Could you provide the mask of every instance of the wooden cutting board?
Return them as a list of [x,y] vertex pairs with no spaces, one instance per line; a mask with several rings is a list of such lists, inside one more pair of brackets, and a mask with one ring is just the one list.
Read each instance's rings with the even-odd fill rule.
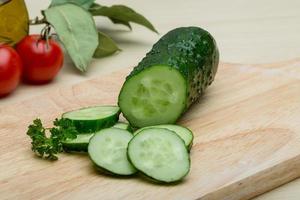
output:
[[129,178],[117,178],[103,175],[94,169],[87,155],[81,154],[62,154],[57,162],[50,162],[36,158],[30,149],[30,139],[25,135],[28,124],[35,118],[40,117],[49,126],[53,119],[62,113],[74,109],[85,106],[109,104],[116,104],[117,96],[126,75],[131,69],[126,69],[107,76],[101,77],[69,87],[61,88],[41,96],[12,105],[0,108],[0,199],[81,199],[131,199],[170,199],[187,200],[191,199],[218,200],[248,199],[267,191],[296,178],[300,175],[300,59],[287,62],[265,65],[221,64],[215,81],[200,101],[191,108],[178,123],[188,127],[195,133],[194,145],[191,154],[192,165],[190,173],[181,183],[174,185],[160,185],[149,182],[138,176]]

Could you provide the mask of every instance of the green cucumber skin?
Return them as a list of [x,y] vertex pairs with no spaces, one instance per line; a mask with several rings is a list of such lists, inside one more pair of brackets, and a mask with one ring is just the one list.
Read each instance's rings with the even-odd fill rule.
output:
[[193,145],[193,140],[187,148],[189,153],[191,152]]
[[78,132],[82,134],[89,133],[93,133],[98,131],[102,129],[111,127],[117,123],[119,119],[119,116],[120,112],[119,112],[115,115],[113,115],[104,119],[100,120],[74,120],[70,119]]
[[117,174],[113,172],[109,171],[109,170],[99,166],[97,166],[97,164],[92,160],[94,167],[98,172],[105,174],[109,176],[121,178],[128,177],[133,177],[137,175],[138,171],[137,171],[132,174]]
[[[180,180],[174,181],[169,181],[171,182],[166,181],[158,180],[153,177],[150,177],[152,176],[146,174],[146,173],[141,172],[143,171],[138,171],[144,178],[154,183],[160,184],[162,185],[166,184],[164,185],[171,185],[171,184],[175,185],[185,180],[183,179],[189,174],[190,170],[190,167],[189,170]],[[190,159],[189,157],[190,165],[191,163]]]
[[67,152],[87,152],[88,150],[88,143],[82,143],[74,145],[75,144],[66,143],[62,143],[64,151]]
[[[77,138],[72,140],[67,140],[62,142],[62,145],[65,152],[87,152],[88,150],[88,148],[89,140],[85,140],[85,138],[83,139],[79,137],[88,137],[89,139],[95,134],[91,133],[89,134],[81,134],[77,135]],[[79,140],[80,142],[77,141]]]
[[[194,102],[198,100],[204,91],[213,81],[218,68],[219,58],[219,52],[215,41],[209,32],[198,27],[183,27],[172,30],[165,35],[152,47],[152,49],[133,70],[127,77],[125,82],[142,71],[152,66],[159,65],[165,65],[170,66],[178,70],[184,77],[187,83],[186,104],[183,112],[187,110]],[[123,113],[126,118],[126,113]]]

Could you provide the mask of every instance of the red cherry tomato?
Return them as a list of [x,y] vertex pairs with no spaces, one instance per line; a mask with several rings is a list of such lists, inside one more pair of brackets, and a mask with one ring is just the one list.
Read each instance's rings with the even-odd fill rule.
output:
[[16,49],[20,56],[22,60],[24,69],[23,76],[25,81],[30,83],[41,84],[46,83],[52,80],[57,74],[61,68],[63,64],[63,52],[59,45],[55,40],[51,39],[47,41],[39,35],[29,35],[22,40],[17,46]]
[[20,58],[16,51],[11,47],[6,45],[1,45],[0,43],[0,96],[4,96],[8,94],[14,90],[16,88],[20,81],[22,72],[22,63]]

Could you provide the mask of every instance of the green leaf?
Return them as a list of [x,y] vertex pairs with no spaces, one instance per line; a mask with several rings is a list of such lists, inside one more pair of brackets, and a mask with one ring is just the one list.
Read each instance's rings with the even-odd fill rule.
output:
[[91,15],[87,11],[80,7],[73,4],[64,4],[59,6],[51,7],[44,11],[45,16],[47,21],[53,26],[61,41],[65,47],[74,63],[77,68],[81,71],[86,71],[88,64],[89,64],[98,45],[98,34],[96,28],[95,23]]
[[126,6],[122,5],[114,5],[110,7],[104,6],[94,3],[89,9],[89,10],[93,16],[105,16],[109,18],[114,22],[120,23],[124,25],[128,26],[129,22],[133,22],[144,26],[155,32],[157,32],[157,31],[151,23],[143,16],[132,9]]
[[8,44],[13,46],[17,43],[27,35],[28,35],[29,29],[29,19],[27,9],[24,0],[20,0],[6,1],[1,0],[0,13],[0,43]]
[[95,0],[52,0],[50,6],[51,8],[51,6],[55,6],[64,4],[69,3],[73,3],[86,9],[89,9],[92,4],[93,4]]
[[132,29],[132,28],[129,22],[117,19],[112,18],[108,18],[115,24],[121,24],[127,26],[131,31]]
[[100,58],[108,56],[120,50],[113,40],[108,36],[105,34],[101,32],[98,32],[99,42],[99,44],[94,54],[94,58]]
[[[107,17],[115,24],[121,24],[127,26],[131,31],[132,29],[132,28],[129,22],[124,20],[112,18],[113,17]],[[104,6],[99,5],[101,4],[93,3],[90,7],[91,11],[93,9],[99,9]]]

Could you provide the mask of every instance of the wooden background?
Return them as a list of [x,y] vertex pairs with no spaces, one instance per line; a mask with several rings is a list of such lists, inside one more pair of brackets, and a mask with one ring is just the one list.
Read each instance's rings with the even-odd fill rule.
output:
[[[296,0],[289,0],[285,1],[277,0],[254,0],[250,1],[240,0],[229,0],[225,1],[209,0],[199,0],[181,1],[165,0],[158,3],[151,1],[129,0],[104,0],[99,2],[109,5],[119,3],[124,3],[134,8],[147,16],[155,25],[162,35],[163,34],[173,28],[180,26],[197,25],[206,28],[214,35],[219,45],[221,52],[221,60],[226,62],[249,63],[265,63],[286,60],[300,56],[300,40],[299,36],[300,28],[300,14],[299,12],[300,2]],[[45,93],[55,88],[69,85],[89,79],[96,76],[105,76],[109,72],[135,65],[149,49],[150,47],[160,36],[153,34],[141,27],[134,26],[134,32],[129,32],[124,28],[119,26],[115,27],[109,21],[99,19],[98,24],[105,32],[111,34],[115,40],[119,43],[123,51],[117,55],[100,60],[95,61],[91,64],[89,72],[83,76],[73,69],[72,65],[67,58],[65,66],[56,81],[49,85],[41,86],[22,86],[12,95],[7,98],[0,100],[0,106],[19,102],[26,99]],[[297,180],[292,183],[288,184],[258,198],[259,200],[298,199],[300,195],[300,181]],[[47,1],[26,0],[30,11],[31,17],[38,15],[40,9],[47,7]],[[40,27],[33,27],[31,32],[39,32]]]

